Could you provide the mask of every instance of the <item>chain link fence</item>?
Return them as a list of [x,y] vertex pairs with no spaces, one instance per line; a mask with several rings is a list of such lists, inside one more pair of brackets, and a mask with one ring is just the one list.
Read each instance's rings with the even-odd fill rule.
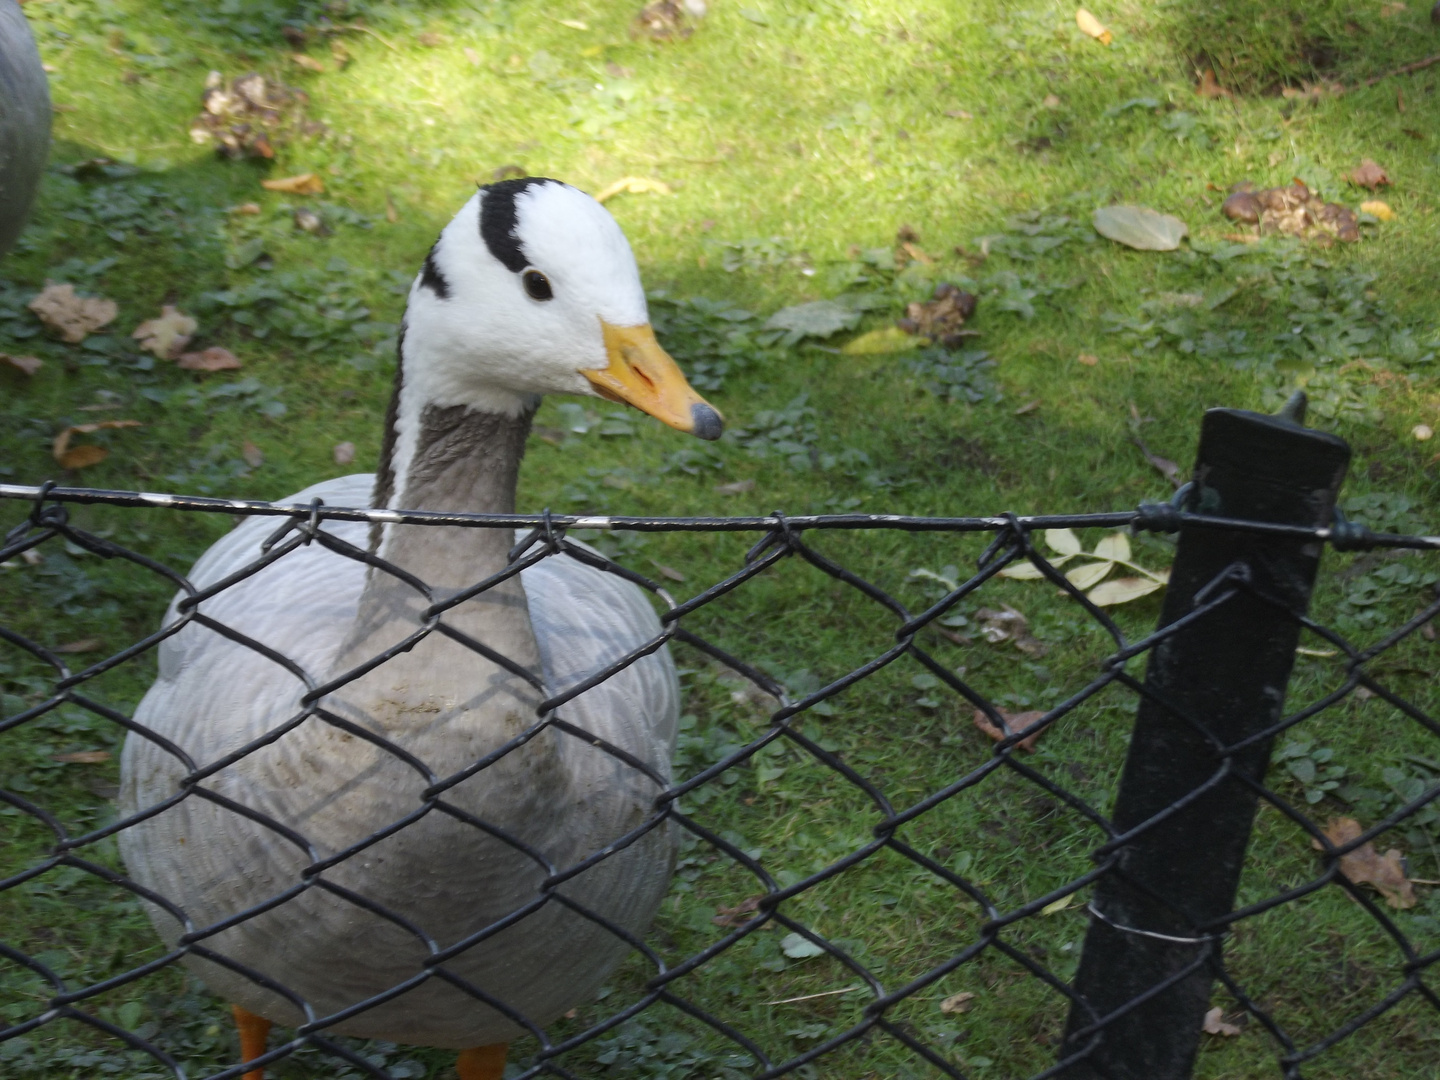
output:
[[[0,1060],[23,1065],[22,1045],[123,1046],[132,1075],[238,1077],[245,1071],[223,1033],[199,1048],[178,1019],[140,1023],[146,987],[176,988],[186,958],[204,957],[288,1000],[304,1021],[274,1038],[262,1061],[279,1077],[308,1061],[324,1075],[443,1076],[395,1049],[337,1036],[331,1029],[402,991],[441,981],[525,1030],[506,1076],[988,1076],[1157,1078],[1190,1076],[1203,1042],[1245,1034],[1254,1076],[1368,1075],[1337,1055],[1369,1024],[1417,1054],[1440,1052],[1440,913],[1418,901],[1434,883],[1440,743],[1425,652],[1440,599],[1360,643],[1309,615],[1322,550],[1436,554],[1440,537],[1373,533],[1332,513],[1348,454],[1343,442],[1280,420],[1216,409],[1207,416],[1195,478],[1174,500],[1124,513],[943,519],[853,515],[687,519],[415,513],[1,485],[0,497],[33,504],[0,549],[0,563],[70,545],[179,593],[173,620],[95,664],[71,665],[60,617],[34,611],[23,632],[0,624],[7,669],[45,672],[28,697],[7,697],[0,751],[69,711],[166,749],[185,773],[171,796],[130,816],[75,821],[48,805],[45,787],[0,791],[13,844],[1,863]],[[573,559],[646,589],[660,613],[660,634],[572,685],[552,686],[476,641],[468,645],[533,682],[544,696],[530,727],[449,777],[430,775],[420,803],[387,833],[454,810],[446,793],[548,729],[645,776],[654,794],[648,816],[569,866],[514,840],[543,870],[541,886],[498,922],[454,942],[326,876],[366,852],[375,836],[322,860],[299,824],[221,795],[216,775],[300,725],[328,725],[422,770],[399,744],[326,710],[327,696],[429,634],[444,633],[445,602],[412,581],[429,606],[412,636],[358,669],[328,679],[304,670],[293,716],[222,761],[195,761],[94,690],[115,670],[147,663],[162,640],[197,622],[294,672],[296,661],[206,615],[206,603],[256,570],[316,544],[379,573],[405,574],[337,533],[345,522],[523,531],[505,573],[476,584],[472,596],[547,560]],[[206,926],[130,879],[113,850],[116,835],[185,800],[210,800],[311,852],[309,864],[264,902]],[[213,948],[222,931],[308,889],[324,889],[413,934],[426,955],[387,992],[326,1014],[264,972]],[[599,995],[545,1029],[448,965],[491,935],[550,905],[563,905],[617,937],[628,956]],[[714,637],[695,629],[710,610],[804,562],[806,590],[859,596],[889,639],[838,677],[779,677],[746,655],[743,624]],[[988,687],[996,667],[954,663],[1007,637],[1002,617],[982,625],[973,605],[995,587],[1043,590],[1107,643],[1072,682],[1032,707]],[[701,711],[683,718],[674,778],[566,720],[566,703],[664,647],[674,652]],[[154,518],[193,513],[272,517],[278,524],[249,568],[209,585],[71,522],[77,503]],[[1135,631],[1134,617],[1097,604],[1039,539],[1046,530],[1089,528],[1180,536],[1158,628]],[[661,829],[680,835],[678,872],[655,927],[643,940],[567,895],[565,883]],[[679,603],[662,584],[570,537],[581,531],[759,535],[728,576]],[[1375,742],[1431,749],[1362,826],[1334,801],[1339,767],[1303,736],[1327,718],[1369,723],[1375,701],[1388,707]],[[919,538],[951,550],[983,543],[974,574],[944,581],[923,611],[842,563],[842,537],[864,548]],[[147,940],[65,942],[35,923],[84,901],[75,881],[167,911],[183,928],[172,949]],[[838,733],[859,718],[844,703],[888,679],[881,729],[920,770],[904,782]],[[707,736],[706,701],[727,702],[756,716],[719,739]],[[1092,742],[1117,770],[1090,777],[1066,739]],[[769,835],[814,840],[756,847],[745,814],[770,821]],[[1134,732],[1107,746],[1097,718],[1106,709]],[[1297,655],[1327,673],[1286,692]],[[1023,665],[1040,656],[1014,631],[1002,646]],[[1286,965],[1309,950],[1332,983]],[[999,576],[1028,561],[1040,580],[1022,587]],[[788,801],[772,793],[785,770],[805,778]],[[1282,737],[1285,767],[1266,767]]]

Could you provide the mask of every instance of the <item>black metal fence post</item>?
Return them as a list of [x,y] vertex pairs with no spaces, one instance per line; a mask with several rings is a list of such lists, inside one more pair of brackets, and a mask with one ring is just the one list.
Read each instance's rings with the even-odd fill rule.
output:
[[[1168,626],[1232,587],[1235,595],[1155,645],[1112,818],[1122,834],[1116,869],[1098,881],[1075,987],[1085,1004],[1072,1007],[1061,1059],[1098,1042],[1087,1056],[1064,1072],[1067,1080],[1184,1080],[1192,1074],[1213,981],[1209,960],[1219,943],[1196,930],[1231,911],[1257,804],[1257,793],[1231,773],[1262,779],[1270,758],[1269,739],[1227,756],[1219,751],[1271,726],[1280,718],[1301,627],[1289,612],[1305,613],[1317,573],[1321,544],[1214,528],[1183,527],[1159,626]],[[1279,418],[1231,409],[1211,409],[1204,418],[1189,507],[1201,514],[1314,527],[1328,526],[1351,452],[1341,438],[1301,427],[1302,400]]]

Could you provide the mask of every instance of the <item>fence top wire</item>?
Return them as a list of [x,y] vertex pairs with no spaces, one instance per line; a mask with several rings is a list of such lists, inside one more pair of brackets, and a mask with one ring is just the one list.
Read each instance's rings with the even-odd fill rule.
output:
[[1186,489],[1182,488],[1170,503],[1144,503],[1135,510],[1093,513],[956,517],[866,514],[790,515],[778,511],[766,516],[690,517],[556,514],[546,511],[536,514],[491,514],[342,507],[304,503],[287,503],[100,489],[0,484],[0,499],[64,502],[251,516],[318,517],[329,520],[487,528],[568,528],[648,532],[747,532],[775,530],[780,522],[792,529],[858,530],[895,529],[908,531],[973,532],[1096,527],[1171,532],[1187,527],[1243,532],[1280,538],[1310,539],[1346,550],[1384,548],[1440,551],[1440,536],[1377,533],[1342,519],[1329,527],[1313,528],[1191,512],[1185,503]]
[[[1207,719],[1162,702],[1207,739],[1213,770],[1203,784],[1161,812],[1123,831],[1053,773],[1019,758],[1021,746],[1112,687],[1154,696],[1124,665],[1243,596],[1274,605],[1256,592],[1245,564],[1234,564],[1196,593],[1187,616],[1134,642],[1028,541],[1033,530],[1095,527],[1165,532],[1198,527],[1317,542],[1341,549],[1440,550],[1440,537],[1373,533],[1342,518],[1316,529],[1195,514],[1183,488],[1172,501],[1116,513],[947,517],[857,514],[686,518],[540,514],[496,515],[400,511],[3,483],[0,499],[31,501],[34,511],[0,545],[4,556],[61,536],[103,555],[120,555],[187,591],[174,624],[75,675],[54,652],[2,626],[0,638],[52,667],[58,677],[50,696],[0,722],[1,737],[68,703],[159,743],[163,741],[130,717],[79,692],[84,682],[149,649],[193,620],[296,672],[291,659],[203,614],[202,602],[224,588],[197,587],[168,567],[72,526],[59,503],[287,518],[262,546],[263,555],[233,582],[315,541],[338,556],[404,574],[318,527],[322,521],[533,530],[512,550],[509,569],[425,610],[416,636],[375,659],[381,663],[443,627],[446,610],[547,559],[564,553],[643,586],[666,602],[662,633],[576,685],[550,689],[531,728],[457,774],[436,777],[397,744],[326,710],[324,696],[357,676],[357,669],[319,685],[308,677],[298,713],[220,761],[186,761],[180,790],[163,804],[76,836],[32,797],[0,790],[0,800],[49,829],[56,841],[52,854],[0,882],[0,895],[62,866],[76,869],[170,911],[185,929],[171,952],[76,990],[48,963],[0,940],[0,956],[48,981],[54,991],[45,1009],[0,1030],[0,1044],[63,1019],[84,1024],[145,1054],[176,1078],[188,1073],[160,1032],[138,1035],[80,1006],[188,957],[201,957],[297,1003],[305,1022],[264,1056],[270,1062],[309,1048],[333,1056],[374,1077],[396,1076],[326,1029],[394,998],[397,988],[318,1017],[309,1002],[211,946],[222,932],[308,891],[322,890],[418,936],[430,955],[400,990],[442,981],[533,1033],[539,1046],[523,1075],[575,1076],[572,1051],[602,1038],[612,1059],[626,1054],[626,1024],[663,1005],[687,1015],[733,1049],[731,1058],[705,1060],[706,1075],[769,1077],[804,1071],[826,1056],[881,1032],[944,1075],[966,1078],[985,1066],[938,1045],[919,1018],[897,1011],[968,964],[999,956],[1075,1008],[1088,1007],[1051,963],[1008,936],[1118,869],[1124,849],[1208,792],[1227,783],[1245,784],[1313,839],[1325,863],[1322,873],[1203,926],[1170,909],[1167,932],[1127,925],[1091,904],[1084,909],[1117,932],[1188,950],[1181,969],[1108,1015],[1087,1014],[1056,1064],[1033,1074],[1036,1080],[1060,1075],[1095,1051],[1108,1027],[1193,972],[1209,968],[1234,998],[1279,1044],[1283,1075],[1298,1079],[1302,1066],[1408,999],[1440,1005],[1426,979],[1440,952],[1422,953],[1384,909],[1342,871],[1342,859],[1440,801],[1440,785],[1414,794],[1371,828],[1336,841],[1290,801],[1233,765],[1256,739],[1271,739],[1363,689],[1440,738],[1440,724],[1364,667],[1440,615],[1438,601],[1364,651],[1300,613],[1284,613],[1344,652],[1344,684],[1242,743],[1232,745],[1210,733]],[[387,828],[387,837],[437,813],[486,831],[545,868],[536,898],[462,941],[443,945],[382,904],[326,876],[382,838],[377,834],[323,858],[314,851],[294,884],[275,897],[211,926],[196,926],[166,898],[78,852],[189,798],[227,803],[205,780],[305,723],[326,724],[368,741],[426,776],[420,807]],[[927,651],[916,636],[1014,562],[1028,560],[1102,626],[1115,648],[1081,689],[1022,719],[1004,712],[968,678]],[[1227,969],[1224,948],[1232,926],[1329,886],[1343,888],[1397,946],[1397,980],[1382,997],[1307,1046],[1291,1036],[1264,993],[1251,992]],[[691,646],[775,700],[768,729],[669,785],[643,761],[565,720],[565,706],[581,694],[669,643]],[[899,622],[889,646],[848,674],[794,696],[760,669],[678,624],[681,617],[731,591],[790,554],[863,594]],[[539,850],[448,801],[450,790],[549,728],[580,740],[653,781],[653,813],[629,832],[572,865],[557,868]],[[889,795],[799,721],[812,710],[906,656],[998,729],[993,755],[904,806]],[[650,970],[631,1000],[556,1037],[446,966],[467,950],[546,907],[563,906],[622,940]],[[1080,817],[1097,836],[1092,868],[1007,908],[993,890],[916,845],[901,829],[999,775],[1027,784]],[[661,828],[672,828],[750,877],[761,893],[746,911],[725,915],[720,939],[676,963],[560,887]],[[889,985],[858,947],[823,936],[782,907],[870,861],[893,856],[947,887],[982,915],[971,941]],[[870,805],[869,837],[853,849],[786,877],[684,799],[778,747],[809,763]],[[788,930],[796,951],[817,950],[838,962],[856,986],[765,1003],[772,1006],[859,994],[866,1002],[800,1052],[769,1053],[736,1018],[699,1004],[690,977],[774,925]],[[878,530],[995,534],[973,574],[915,616],[899,601],[806,543],[805,530]],[[735,575],[678,605],[654,582],[565,538],[570,529],[765,533]],[[307,851],[303,834],[233,800],[227,808]],[[518,674],[514,664],[468,638],[461,644]],[[237,1065],[208,1074],[216,1080],[242,1075]]]

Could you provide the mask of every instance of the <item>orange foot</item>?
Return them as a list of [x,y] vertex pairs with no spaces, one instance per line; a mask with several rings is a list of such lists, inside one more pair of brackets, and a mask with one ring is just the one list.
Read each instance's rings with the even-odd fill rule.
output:
[[[272,1025],[271,1021],[250,1012],[235,1004],[232,1008],[240,1036],[242,1063],[246,1063],[264,1054],[267,1048],[267,1037]],[[264,1069],[255,1069],[244,1074],[242,1080],[264,1080]]]
[[460,1080],[502,1080],[509,1044],[501,1043],[463,1050],[457,1059],[457,1070]]

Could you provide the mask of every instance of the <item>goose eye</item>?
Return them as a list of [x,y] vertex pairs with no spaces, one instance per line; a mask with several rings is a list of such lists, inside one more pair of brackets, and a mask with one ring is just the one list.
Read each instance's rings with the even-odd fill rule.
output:
[[549,300],[553,298],[553,293],[551,285],[547,277],[537,270],[526,270],[522,276],[522,281],[527,294],[532,298],[539,301]]

